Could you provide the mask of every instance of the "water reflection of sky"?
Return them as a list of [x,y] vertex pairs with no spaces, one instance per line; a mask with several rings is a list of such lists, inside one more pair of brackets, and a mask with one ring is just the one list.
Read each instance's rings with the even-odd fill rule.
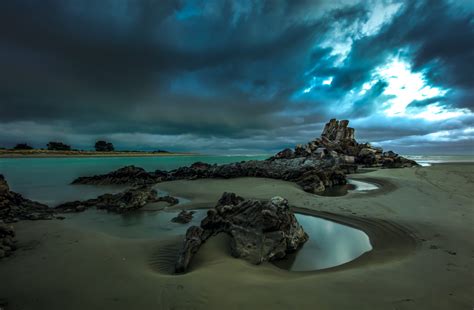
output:
[[[340,265],[355,259],[364,253],[372,249],[368,236],[362,231],[321,218],[300,214],[295,214],[298,220],[310,237],[304,245],[298,252],[279,264],[283,268],[295,271],[305,271],[322,269]],[[94,230],[116,236],[127,238],[139,238],[164,239],[185,234],[188,227],[192,225],[199,225],[201,220],[206,216],[206,210],[197,210],[192,221],[188,224],[180,224],[171,222],[172,218],[176,216],[177,212],[137,212],[125,215],[113,214],[107,214],[103,211],[90,210],[85,212],[68,216],[68,223],[80,229]]]
[[298,220],[310,237],[308,241],[303,246],[296,254],[291,256],[279,265],[293,271],[305,271],[322,269],[337,266],[353,260],[368,251],[372,249],[368,236],[364,232],[357,229],[320,218],[301,214],[295,214]]
[[355,186],[355,190],[348,190],[351,191],[368,191],[375,190],[379,188],[377,185],[371,183],[360,181],[355,180],[351,179],[348,179],[348,184],[354,185]]

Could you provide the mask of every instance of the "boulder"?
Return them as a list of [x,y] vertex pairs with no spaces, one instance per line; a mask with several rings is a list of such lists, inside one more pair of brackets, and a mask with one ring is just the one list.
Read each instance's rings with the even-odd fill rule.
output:
[[202,244],[210,237],[219,233],[227,233],[231,238],[231,253],[235,257],[244,259],[254,264],[281,259],[289,253],[296,251],[308,240],[308,236],[303,229],[290,209],[287,200],[281,197],[274,197],[270,201],[246,200],[232,193],[224,193],[215,208],[209,210],[207,216],[201,223],[200,227],[192,226],[188,230],[176,263],[175,272],[185,272],[194,255]]
[[0,175],[0,220],[2,220],[6,223],[10,223],[22,220],[48,220],[53,218],[54,211],[50,209],[47,205],[42,204],[25,198],[21,195],[10,190],[8,184],[3,175]]

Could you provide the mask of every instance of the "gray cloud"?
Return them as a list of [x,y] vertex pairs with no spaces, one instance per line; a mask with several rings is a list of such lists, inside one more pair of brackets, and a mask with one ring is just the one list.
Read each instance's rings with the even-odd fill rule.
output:
[[[419,120],[394,118],[388,121],[380,112],[389,97],[383,93],[388,84],[381,80],[362,96],[347,99],[350,93],[372,79],[372,72],[392,55],[400,53],[411,63],[414,71],[423,72],[429,83],[449,90],[446,96],[411,103],[407,109],[422,109],[435,103],[448,109],[473,108],[472,66],[466,65],[474,57],[473,7],[445,1],[388,1],[382,2],[350,1],[187,1],[119,0],[98,1],[20,0],[0,2],[0,123],[1,127],[0,144],[7,146],[26,139],[39,145],[55,138],[86,148],[97,138],[109,138],[125,148],[173,148],[179,150],[197,150],[204,148],[221,152],[227,149],[249,152],[270,151],[318,136],[323,122],[333,116],[351,118],[360,128],[361,137],[378,141],[395,140],[414,135],[424,136],[445,126],[454,131],[473,126],[471,117],[425,123],[424,130],[416,129]],[[332,76],[330,86],[321,82]],[[302,94],[309,86],[310,92]]]

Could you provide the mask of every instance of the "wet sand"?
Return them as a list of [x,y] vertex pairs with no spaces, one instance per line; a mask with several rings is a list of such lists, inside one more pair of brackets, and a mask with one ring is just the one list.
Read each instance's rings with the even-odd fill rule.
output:
[[290,309],[471,309],[474,304],[474,221],[473,164],[443,164],[423,168],[379,170],[351,176],[356,180],[364,180],[381,185],[381,189],[365,193],[353,193],[340,197],[324,197],[308,194],[294,184],[282,181],[253,178],[222,180],[177,181],[159,184],[159,188],[172,194],[190,199],[187,208],[201,208],[213,206],[223,191],[231,191],[248,198],[267,199],[277,195],[287,198],[297,211],[314,214],[362,229],[370,236],[374,250],[348,264],[322,271],[308,272],[288,272],[268,263],[256,266],[230,256],[225,235],[213,238],[204,245],[194,260],[190,272],[184,275],[169,275],[166,269],[172,262],[178,240],[160,241],[149,239],[127,239],[75,228],[65,221],[22,222],[15,225],[20,247],[14,256],[0,262],[0,297],[8,300],[8,309]]

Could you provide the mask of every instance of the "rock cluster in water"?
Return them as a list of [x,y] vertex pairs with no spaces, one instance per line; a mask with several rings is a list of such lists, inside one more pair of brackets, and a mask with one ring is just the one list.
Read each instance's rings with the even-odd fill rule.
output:
[[203,219],[200,226],[192,226],[187,230],[181,251],[179,253],[175,267],[176,273],[181,273],[187,270],[192,259],[200,247],[208,238],[219,233],[227,233],[231,238],[231,250],[234,257],[241,258],[255,264],[284,258],[289,253],[295,251],[308,240],[308,236],[298,222],[294,214],[290,209],[286,199],[279,197],[274,197],[270,201],[246,200],[232,193],[224,193],[215,208],[208,210],[207,217]]
[[305,191],[313,193],[320,193],[329,187],[346,184],[346,173],[354,173],[358,166],[392,168],[409,167],[417,165],[416,161],[409,160],[391,151],[385,153],[380,147],[374,147],[367,143],[358,143],[355,139],[355,129],[348,127],[349,121],[332,119],[326,124],[321,136],[304,145],[297,145],[294,149],[286,149],[265,160],[255,160],[218,165],[212,165],[200,162],[195,163],[190,166],[168,171],[157,170],[153,172],[148,172],[141,168],[133,166],[128,166],[107,174],[79,178],[73,181],[74,184],[93,184],[97,185],[106,184],[148,185],[166,181],[185,179],[191,180],[205,178],[261,177],[279,179],[296,183],[302,187]]
[[170,181],[184,179],[191,180],[205,178],[225,178],[248,177],[261,177],[285,180],[297,183],[306,191],[316,193],[324,191],[326,187],[342,184],[346,184],[346,180],[344,172],[329,157],[322,160],[310,158],[275,159],[258,161],[256,160],[220,165],[216,164],[212,165],[200,162],[195,163],[188,167],[182,167],[168,172],[159,170],[152,172],[147,172],[141,168],[132,166],[128,166],[107,174],[88,177],[82,177],[73,181],[73,184],[92,184],[96,185],[109,184],[153,184],[165,181]]
[[63,213],[80,212],[84,211],[89,208],[94,207],[117,213],[124,213],[139,209],[150,203],[153,203],[163,201],[167,202],[171,205],[175,205],[179,202],[176,198],[169,196],[158,197],[156,190],[155,190],[148,186],[139,186],[141,187],[132,188],[116,194],[105,194],[93,199],[82,201],[76,201],[64,203],[55,207],[54,209]]
[[82,184],[105,185],[125,185],[140,186],[154,184],[160,181],[158,177],[157,177],[156,173],[149,173],[142,168],[131,165],[132,166],[126,166],[117,170],[104,175],[99,175],[88,177],[80,177],[74,180],[71,184]]
[[362,165],[366,167],[401,168],[404,167],[410,167],[419,165],[415,161],[407,159],[397,154],[392,151],[384,152],[382,148],[373,146],[369,143],[358,143],[355,139],[355,132],[354,128],[348,127],[350,121],[346,120],[339,121],[335,119],[331,119],[325,126],[320,138],[317,138],[304,145],[297,145],[294,150],[290,149],[286,149],[280,152],[273,157],[275,159],[280,159],[284,158],[288,159],[299,158],[323,158],[330,155],[340,166],[349,165]]
[[21,195],[10,190],[8,184],[3,175],[0,175],[0,220],[2,220],[6,223],[16,222],[20,220],[48,220],[53,218],[53,211],[48,206],[25,198]]

